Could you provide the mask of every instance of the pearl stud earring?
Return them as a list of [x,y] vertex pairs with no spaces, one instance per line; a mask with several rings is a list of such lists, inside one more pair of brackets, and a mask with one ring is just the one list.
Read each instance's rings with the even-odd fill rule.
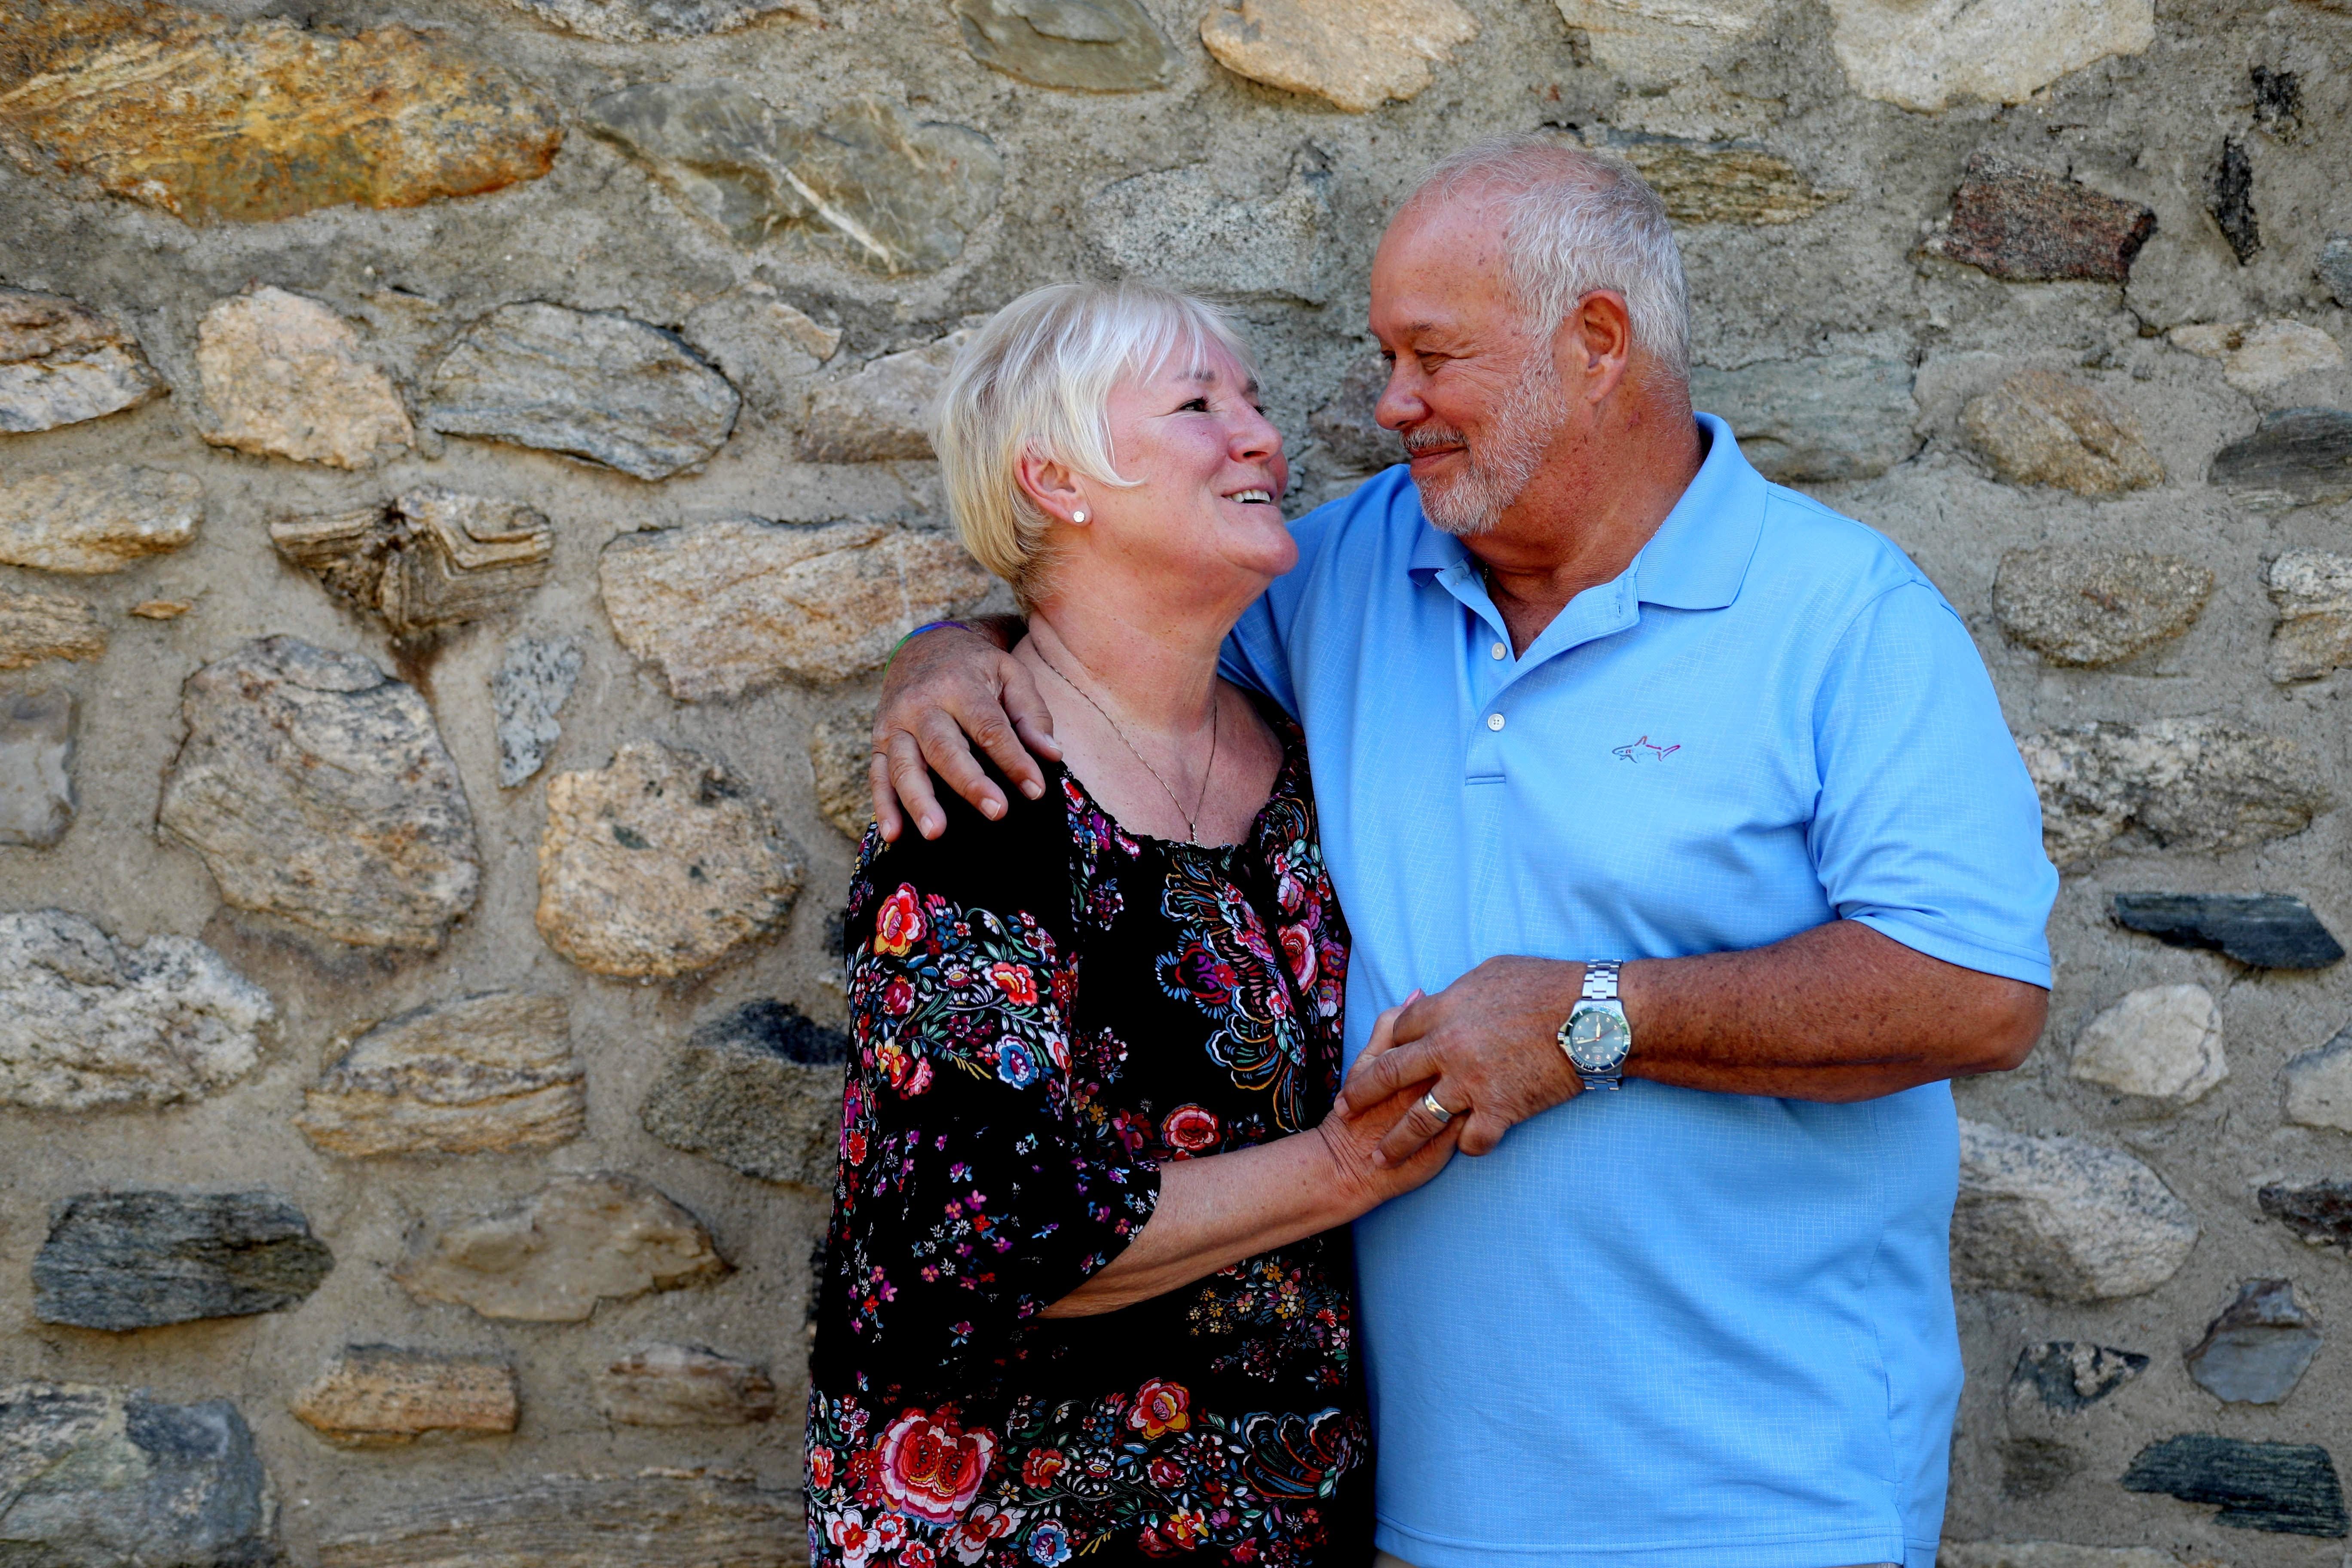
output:
[[1072,520],[1074,523],[1082,524],[1087,521],[1087,513],[1082,510],[1073,511]]

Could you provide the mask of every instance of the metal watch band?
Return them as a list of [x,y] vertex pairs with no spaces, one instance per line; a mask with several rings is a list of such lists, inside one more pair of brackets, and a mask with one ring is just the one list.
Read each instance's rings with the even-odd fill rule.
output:
[[[1598,1002],[1611,1005],[1622,1021],[1618,980],[1622,961],[1588,961],[1580,994],[1580,1009],[1583,1002]],[[1558,1042],[1584,1087],[1589,1089],[1615,1090],[1622,1089],[1623,1057],[1619,1058],[1616,1071],[1604,1074],[1590,1071],[1578,1062],[1569,1042],[1578,1009],[1572,1009],[1570,1019],[1562,1024],[1558,1033]]]
[[1580,996],[1584,999],[1612,1001],[1619,999],[1618,976],[1622,961],[1595,961],[1587,963]]

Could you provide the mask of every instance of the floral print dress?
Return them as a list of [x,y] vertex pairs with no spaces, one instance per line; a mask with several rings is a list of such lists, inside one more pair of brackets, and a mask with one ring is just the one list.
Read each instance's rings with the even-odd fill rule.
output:
[[1039,1314],[1118,1256],[1152,1215],[1164,1163],[1246,1147],[1313,1126],[1338,1088],[1347,935],[1320,852],[1304,752],[1295,727],[1269,714],[1283,731],[1285,765],[1245,843],[1206,848],[1127,834],[1066,770],[1049,768],[1047,794],[991,824],[951,796],[942,838],[865,841],[845,920],[854,1045],[811,1375],[805,1478],[813,1563],[862,1568],[1127,1563],[1145,1557],[1232,1564],[1361,1563],[1370,1558],[1370,1436],[1353,1346],[1352,1252],[1344,1228],[1268,1252],[1153,1299],[1095,1317],[1047,1320]]

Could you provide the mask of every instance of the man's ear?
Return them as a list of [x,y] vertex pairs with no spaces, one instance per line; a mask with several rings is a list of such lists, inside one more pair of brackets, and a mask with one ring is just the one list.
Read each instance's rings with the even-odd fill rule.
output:
[[1555,353],[1563,384],[1580,393],[1587,403],[1605,401],[1625,381],[1633,358],[1633,344],[1629,309],[1622,293],[1612,289],[1597,289],[1584,295],[1562,323],[1555,338]]
[[1032,451],[1024,453],[1016,467],[1016,482],[1032,501],[1051,517],[1065,522],[1077,522],[1089,510],[1081,479],[1065,464]]

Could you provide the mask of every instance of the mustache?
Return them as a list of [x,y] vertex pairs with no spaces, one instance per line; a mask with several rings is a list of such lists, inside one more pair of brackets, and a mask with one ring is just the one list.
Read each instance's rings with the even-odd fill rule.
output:
[[1442,447],[1457,446],[1466,448],[1471,445],[1461,432],[1446,427],[1424,425],[1402,434],[1402,442],[1409,455]]

